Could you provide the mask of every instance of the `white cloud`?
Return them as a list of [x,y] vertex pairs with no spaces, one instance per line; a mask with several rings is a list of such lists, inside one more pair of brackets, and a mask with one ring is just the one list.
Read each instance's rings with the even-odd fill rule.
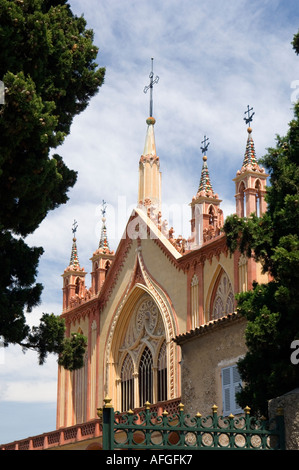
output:
[[38,361],[37,354],[32,351],[23,352],[19,346],[10,346],[5,348],[2,357],[3,359],[0,364],[0,393],[1,401],[18,402],[55,402],[57,391],[57,359],[54,355],[50,355],[47,360],[46,364],[42,366],[38,365]]
[[2,389],[2,384],[0,388],[1,397],[1,401],[18,402],[29,403],[27,402],[42,403],[55,403],[57,398],[57,385],[56,380],[46,381],[35,381],[31,382],[27,380],[25,381],[11,381],[6,383]]

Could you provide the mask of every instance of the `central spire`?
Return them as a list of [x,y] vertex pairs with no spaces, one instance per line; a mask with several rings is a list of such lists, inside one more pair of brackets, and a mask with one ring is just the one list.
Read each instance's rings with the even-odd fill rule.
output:
[[150,105],[149,109],[150,115],[146,120],[147,125],[147,129],[143,153],[139,162],[139,177],[138,200],[138,204],[147,208],[147,209],[151,208],[155,210],[160,210],[161,204],[161,177],[159,157],[157,155],[154,130],[154,126],[156,121],[153,115],[153,86],[160,80],[157,75],[154,79],[153,64],[153,59],[151,59],[151,72],[149,76],[150,80],[149,85],[144,88],[144,94],[150,89]]
[[152,117],[148,117],[150,118],[147,118],[146,122],[148,126],[146,136],[144,148],[143,155],[149,155],[156,156],[156,147],[154,129],[155,119]]

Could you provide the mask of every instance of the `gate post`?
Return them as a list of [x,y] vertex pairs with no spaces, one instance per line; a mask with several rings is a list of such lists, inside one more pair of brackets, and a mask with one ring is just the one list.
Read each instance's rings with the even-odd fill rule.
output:
[[104,399],[103,414],[103,450],[113,450],[114,448],[114,410],[111,404],[111,399],[107,398]]
[[286,450],[299,450],[299,388],[298,388],[278,397],[274,398],[268,402],[269,418],[271,419],[275,418],[277,413],[277,409],[283,408],[283,416],[278,417],[278,419],[284,419],[284,424],[285,434],[284,432],[285,440],[284,442]]
[[286,449],[285,440],[285,433],[284,416],[284,412],[283,408],[278,408],[276,414],[276,423],[277,429],[279,433],[279,446],[281,450],[285,450]]

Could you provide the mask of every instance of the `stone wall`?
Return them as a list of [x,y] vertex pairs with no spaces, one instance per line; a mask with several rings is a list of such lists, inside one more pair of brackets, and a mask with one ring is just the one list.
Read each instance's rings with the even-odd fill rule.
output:
[[294,390],[279,397],[270,400],[268,406],[270,419],[275,418],[277,410],[281,410],[284,416],[285,432],[286,450],[299,450],[299,388]]
[[244,340],[245,320],[236,314],[232,314],[217,321],[210,323],[180,337],[177,341],[180,344],[182,353],[181,369],[182,393],[181,398],[187,413],[194,416],[198,411],[204,416],[210,414],[211,406],[215,404],[218,406],[219,414],[222,414],[222,395],[221,372],[224,367],[235,365],[239,358],[245,354],[246,348]]

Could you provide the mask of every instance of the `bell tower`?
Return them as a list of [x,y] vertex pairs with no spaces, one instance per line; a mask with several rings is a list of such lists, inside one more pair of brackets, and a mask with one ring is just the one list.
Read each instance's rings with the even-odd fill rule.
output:
[[[265,212],[267,207],[265,199],[266,189],[266,182],[268,175],[263,168],[259,166],[256,157],[254,143],[252,136],[252,128],[248,126],[247,131],[248,135],[244,158],[241,170],[238,170],[237,174],[233,181],[235,182],[236,213],[240,217],[248,217],[253,213],[260,217]],[[250,124],[253,118],[254,112],[250,114],[253,108],[249,108],[249,104],[244,114],[248,115],[243,119],[247,125]]]
[[191,233],[192,233],[190,242],[193,249],[200,246],[204,243],[220,234],[220,230],[223,225],[223,213],[220,207],[221,201],[218,196],[213,190],[210,178],[206,154],[210,143],[208,138],[205,136],[202,142],[203,146],[201,148],[203,154],[203,161],[200,181],[197,193],[192,199],[191,206]]
[[68,267],[64,271],[62,275],[63,279],[63,310],[67,310],[71,306],[72,300],[81,297],[85,291],[85,277],[87,273],[85,272],[84,268],[81,268],[79,262],[77,248],[77,241],[75,236],[78,226],[75,219],[72,227],[73,237],[73,241],[70,260]]

